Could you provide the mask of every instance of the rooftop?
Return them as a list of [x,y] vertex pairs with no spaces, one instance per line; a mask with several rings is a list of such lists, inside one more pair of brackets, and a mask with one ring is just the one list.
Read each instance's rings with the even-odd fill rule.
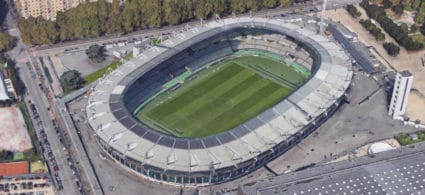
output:
[[412,75],[408,70],[403,70],[405,71],[398,72],[404,77],[411,77]]

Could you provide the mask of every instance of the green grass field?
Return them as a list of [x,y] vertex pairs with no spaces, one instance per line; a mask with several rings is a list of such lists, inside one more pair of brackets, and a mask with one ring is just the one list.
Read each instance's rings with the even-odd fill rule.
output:
[[304,78],[287,65],[264,58],[251,56],[246,56],[226,61],[211,67],[197,74],[197,78],[189,82],[184,83],[180,88],[171,92],[161,94],[143,108],[137,115],[140,120],[146,124],[154,128],[178,137],[187,137],[192,138],[203,137],[219,133],[230,129],[246,121],[262,112],[280,101],[290,94],[293,90],[304,82]]
[[[90,74],[84,77],[85,82],[84,85],[86,86],[92,83],[98,79],[106,74],[107,74],[108,70],[114,70],[116,69],[123,64],[120,60],[115,60],[110,64],[105,66]],[[129,60],[133,57],[131,53],[129,54],[127,54],[124,58],[125,60]]]

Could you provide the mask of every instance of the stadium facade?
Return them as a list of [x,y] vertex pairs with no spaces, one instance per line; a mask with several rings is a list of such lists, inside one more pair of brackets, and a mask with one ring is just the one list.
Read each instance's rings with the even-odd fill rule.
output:
[[[94,130],[100,144],[115,160],[131,170],[154,180],[183,185],[202,185],[225,182],[250,173],[284,153],[312,132],[336,111],[344,99],[353,75],[351,61],[340,45],[328,38],[288,21],[278,19],[242,17],[214,21],[178,34],[162,43],[143,52],[100,80],[91,93],[86,110],[89,124]],[[177,75],[182,67],[202,64],[225,56],[242,49],[257,49],[293,57],[297,60],[303,58],[299,63],[312,71],[310,79],[285,99],[248,121],[228,131],[207,137],[194,139],[173,137],[151,129],[136,119],[134,113],[138,106],[160,87],[167,77],[159,73],[165,68],[177,68],[171,71]],[[237,37],[250,37],[240,42]]]

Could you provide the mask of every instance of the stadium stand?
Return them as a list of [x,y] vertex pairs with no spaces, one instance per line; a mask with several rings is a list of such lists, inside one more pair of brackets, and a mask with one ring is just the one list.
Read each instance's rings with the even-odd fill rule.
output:
[[[336,111],[345,97],[345,92],[349,88],[353,74],[349,58],[343,49],[331,40],[292,23],[274,19],[242,17],[220,21],[214,21],[183,33],[166,41],[162,47],[155,46],[143,52],[133,60],[118,68],[123,73],[108,75],[100,81],[89,98],[89,104],[86,109],[89,124],[97,134],[98,141],[105,151],[119,163],[125,165],[130,170],[154,180],[181,185],[201,185],[224,182],[237,178],[257,169],[285,152],[311,133]],[[133,117],[133,112],[141,103],[160,91],[163,85],[184,72],[187,65],[194,70],[217,59],[230,55],[239,50],[258,48],[289,58],[291,63],[301,58],[300,65],[312,73],[309,80],[284,100],[244,123],[231,130],[215,135],[196,139],[176,138],[151,129]],[[270,37],[277,38],[275,42],[264,40]],[[108,102],[108,107],[95,102]],[[306,66],[306,61],[312,62]]]

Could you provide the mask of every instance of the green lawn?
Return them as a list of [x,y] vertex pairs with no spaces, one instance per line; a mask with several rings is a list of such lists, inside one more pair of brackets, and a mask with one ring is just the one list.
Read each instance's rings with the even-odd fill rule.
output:
[[[290,82],[294,85],[298,86],[304,81],[303,77],[286,65],[263,58],[251,57],[240,57],[211,67],[198,74],[196,79],[184,84],[177,90],[167,93],[161,94],[151,102],[146,105],[136,116],[147,125],[178,137],[187,137],[192,138],[203,137],[219,133],[230,129],[242,123],[259,114],[268,108],[279,102],[291,93],[293,89],[285,84],[285,82]],[[285,81],[276,78],[281,76]],[[262,69],[258,69],[260,65]]]
[[416,140],[412,140],[408,133],[402,133],[396,136],[395,135],[395,139],[401,144],[399,145],[408,145],[417,143],[425,141],[425,131],[419,131],[415,133],[418,135],[418,139]]
[[[123,64],[121,61],[122,60],[115,60],[110,64],[105,66],[90,74],[84,77],[85,82],[84,85],[86,86],[100,78],[104,75],[107,74],[108,69],[113,70],[114,70]],[[132,54],[130,53],[124,57],[125,60],[129,60],[132,58]]]

